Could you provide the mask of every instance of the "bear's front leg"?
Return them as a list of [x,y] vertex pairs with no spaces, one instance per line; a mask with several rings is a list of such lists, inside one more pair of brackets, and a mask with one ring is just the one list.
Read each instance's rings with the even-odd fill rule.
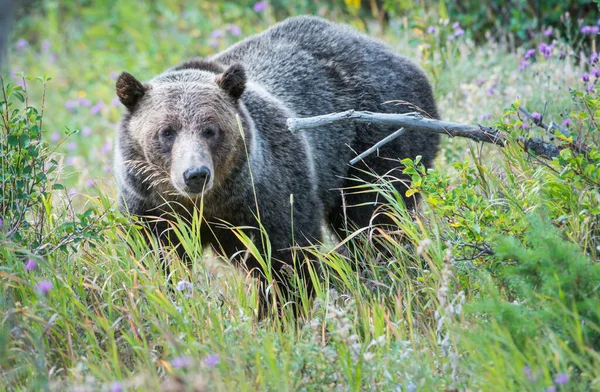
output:
[[[309,219],[305,207],[294,214],[294,224],[289,217],[282,214],[277,218],[273,217],[273,209],[270,216],[263,215],[263,226],[268,236],[271,252],[266,252],[262,249],[264,241],[256,235],[254,241],[255,246],[260,250],[264,261],[261,263],[253,257],[246,260],[246,267],[250,270],[257,270],[261,272],[257,275],[261,281],[261,311],[273,310],[273,299],[277,298],[278,310],[287,307],[292,307],[294,315],[298,316],[302,307],[302,301],[312,298],[314,291],[310,270],[315,268],[311,260],[312,256],[308,248],[319,244],[321,239],[321,229],[319,219]],[[270,265],[270,276],[264,273],[262,268],[265,263]],[[264,260],[264,256],[271,253],[271,261]],[[274,291],[278,296],[273,296]]]

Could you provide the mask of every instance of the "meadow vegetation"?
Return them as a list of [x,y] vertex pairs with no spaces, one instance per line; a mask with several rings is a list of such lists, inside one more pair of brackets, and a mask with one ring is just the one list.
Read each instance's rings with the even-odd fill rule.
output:
[[[584,391],[600,389],[600,86],[600,65],[596,51],[600,15],[595,4],[582,15],[567,14],[583,2],[550,2],[544,19],[516,15],[485,24],[481,22],[490,12],[466,1],[467,10],[456,10],[442,2],[426,9],[411,2],[384,2],[385,22],[367,2],[257,2],[184,2],[75,1],[68,4],[50,0],[33,3],[20,18],[12,35],[8,66],[0,84],[0,184],[0,381],[7,390],[200,390],[396,390]],[[334,239],[307,251],[316,262],[314,302],[302,298],[302,314],[297,320],[285,306],[280,317],[256,318],[257,290],[254,280],[198,245],[200,215],[191,222],[173,222],[174,231],[196,262],[189,271],[173,252],[168,254],[172,274],[166,277],[160,265],[158,245],[145,243],[142,227],[117,211],[110,159],[117,123],[123,111],[113,91],[117,74],[126,69],[144,80],[189,57],[210,55],[276,22],[280,17],[310,12],[352,25],[382,39],[424,67],[434,87],[443,120],[491,126],[511,135],[504,148],[445,137],[435,168],[426,171],[416,158],[398,161],[413,180],[408,194],[422,199],[418,211],[407,211],[388,177],[374,178],[372,184],[356,184],[357,190],[377,192],[384,201],[377,213],[390,216],[398,228],[392,233],[370,228],[358,230],[340,245]],[[557,145],[562,153],[553,159],[533,154],[522,141],[533,136]],[[533,120],[522,116],[520,106],[532,112]],[[548,131],[542,124],[558,123]]]

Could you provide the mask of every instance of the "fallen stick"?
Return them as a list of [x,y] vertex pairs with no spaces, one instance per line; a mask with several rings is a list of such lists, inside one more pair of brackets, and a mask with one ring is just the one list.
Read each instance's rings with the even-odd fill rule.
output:
[[[354,164],[377,150],[385,144],[403,134],[407,130],[419,132],[427,132],[441,134],[451,137],[463,137],[479,142],[489,143],[504,147],[509,136],[505,133],[489,127],[467,125],[428,118],[417,112],[399,114],[379,113],[349,110],[344,112],[334,113],[318,116],[302,118],[288,118],[287,123],[288,129],[292,132],[308,129],[312,129],[334,124],[349,122],[365,123],[397,127],[399,129],[353,159],[350,164]],[[526,150],[530,150],[543,157],[548,158],[556,157],[564,147],[543,141],[541,138],[519,138]],[[588,150],[587,146],[572,144],[576,151],[584,153]],[[536,124],[547,129],[552,128],[538,121]],[[523,108],[522,112],[527,116],[534,117]],[[563,133],[568,131],[557,127]]]
[[427,118],[421,114],[416,112],[401,114],[379,113],[349,110],[344,112],[328,114],[320,116],[301,118],[288,118],[287,123],[288,129],[292,132],[296,132],[303,129],[311,129],[338,123],[349,122],[370,123],[380,125],[394,126],[398,128],[405,128],[413,131],[430,132],[442,134],[452,137],[465,137],[473,140],[496,144],[503,146],[506,135],[502,132],[481,126],[472,126]]

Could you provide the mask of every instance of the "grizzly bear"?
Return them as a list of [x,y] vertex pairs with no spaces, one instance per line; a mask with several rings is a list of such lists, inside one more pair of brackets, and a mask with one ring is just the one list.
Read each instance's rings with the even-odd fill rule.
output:
[[[372,182],[375,175],[392,175],[399,180],[392,182],[401,194],[405,194],[408,179],[401,174],[399,159],[421,156],[423,164],[430,167],[438,149],[438,135],[408,131],[358,164],[350,166],[349,161],[394,131],[393,127],[370,124],[335,124],[291,134],[286,127],[287,118],[312,116],[355,109],[389,113],[399,113],[419,110],[434,118],[438,117],[431,86],[420,68],[382,43],[350,28],[315,17],[302,16],[288,19],[205,60],[192,60],[170,69],[144,84],[128,73],[122,73],[116,83],[117,96],[128,111],[121,122],[115,156],[115,172],[120,190],[120,203],[123,209],[151,221],[153,233],[177,248],[177,240],[168,234],[168,224],[150,217],[190,216],[194,210],[202,208],[203,222],[200,231],[201,242],[234,260],[242,259],[246,267],[265,280],[261,265],[255,257],[240,257],[246,249],[229,225],[240,228],[261,228],[270,241],[263,241],[258,230],[246,229],[261,253],[271,255],[271,271],[274,282],[284,295],[289,286],[287,266],[300,275],[310,292],[312,288],[306,261],[295,260],[295,249],[320,243],[324,223],[342,238],[350,227],[363,227],[384,222],[381,218],[371,219],[380,202],[375,193],[348,189],[364,182]],[[408,209],[414,206],[414,198],[405,198]]]

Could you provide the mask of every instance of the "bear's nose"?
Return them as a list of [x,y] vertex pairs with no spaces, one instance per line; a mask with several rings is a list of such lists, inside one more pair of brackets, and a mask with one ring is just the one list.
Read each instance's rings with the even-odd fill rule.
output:
[[201,192],[203,188],[205,183],[209,181],[211,172],[207,166],[201,166],[199,167],[193,167],[186,170],[183,175],[185,184],[192,192],[197,193]]

